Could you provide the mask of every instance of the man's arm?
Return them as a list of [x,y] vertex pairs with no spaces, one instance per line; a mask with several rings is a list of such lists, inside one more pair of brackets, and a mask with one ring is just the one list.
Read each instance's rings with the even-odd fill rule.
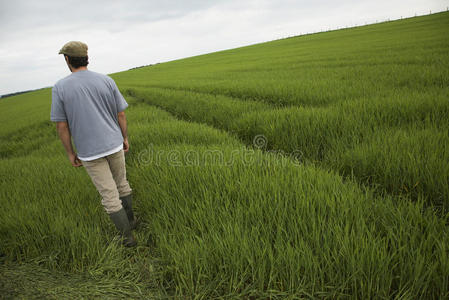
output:
[[56,122],[56,126],[59,137],[65,149],[72,166],[77,167],[82,166],[81,162],[74,152],[71,139],[71,135],[68,124],[65,120],[61,122]]
[[124,140],[123,145],[123,149],[125,153],[128,152],[129,148],[129,144],[127,136],[127,125],[126,116],[124,111],[122,111],[118,113],[118,122],[121,129],[122,135]]

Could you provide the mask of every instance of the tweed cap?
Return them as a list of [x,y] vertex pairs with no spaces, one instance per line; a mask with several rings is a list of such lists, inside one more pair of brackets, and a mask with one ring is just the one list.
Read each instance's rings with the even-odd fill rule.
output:
[[78,41],[70,41],[63,46],[59,52],[59,54],[64,54],[68,56],[75,57],[85,57],[89,55],[87,53],[88,47],[85,43]]

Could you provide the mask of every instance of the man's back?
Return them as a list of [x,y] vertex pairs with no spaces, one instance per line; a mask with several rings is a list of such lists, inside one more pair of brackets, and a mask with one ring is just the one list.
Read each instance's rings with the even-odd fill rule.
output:
[[106,152],[118,147],[124,142],[117,118],[117,114],[125,109],[128,105],[120,93],[114,81],[108,76],[87,70],[75,72],[57,82],[52,91],[52,102],[51,121],[67,121],[69,125],[79,157],[82,158],[92,157]]

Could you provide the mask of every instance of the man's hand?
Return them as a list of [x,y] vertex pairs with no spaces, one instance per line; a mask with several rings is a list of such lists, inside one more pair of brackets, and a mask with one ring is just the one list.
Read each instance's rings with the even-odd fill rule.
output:
[[68,157],[73,167],[78,167],[82,166],[82,163],[75,153],[72,146],[71,135],[68,123],[65,121],[61,121],[56,123],[56,126],[58,134],[66,151]]
[[125,153],[129,151],[129,143],[127,138],[125,138],[123,142],[123,149]]
[[124,139],[123,144],[123,149],[125,153],[129,151],[129,144],[127,136],[127,123],[125,113],[126,112],[122,111],[118,113],[118,122]]
[[72,153],[68,155],[70,161],[73,167],[78,167],[82,166],[82,162],[81,161],[77,156],[76,154]]

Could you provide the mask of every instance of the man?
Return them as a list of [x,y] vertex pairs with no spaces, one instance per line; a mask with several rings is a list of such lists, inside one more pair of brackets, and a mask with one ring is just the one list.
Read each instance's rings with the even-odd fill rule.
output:
[[[77,167],[84,166],[101,196],[103,206],[123,238],[123,244],[128,247],[136,246],[136,242],[131,230],[135,228],[136,221],[132,209],[132,191],[126,178],[125,158],[124,153],[129,151],[129,144],[127,136],[127,124],[124,110],[129,106],[118,89],[114,81],[108,76],[87,70],[88,61],[87,44],[77,41],[72,41],[65,44],[59,53],[64,55],[65,60],[72,74],[58,81],[52,90],[51,120],[56,123],[58,133],[72,166]],[[73,149],[71,139],[72,135],[77,152]]]

